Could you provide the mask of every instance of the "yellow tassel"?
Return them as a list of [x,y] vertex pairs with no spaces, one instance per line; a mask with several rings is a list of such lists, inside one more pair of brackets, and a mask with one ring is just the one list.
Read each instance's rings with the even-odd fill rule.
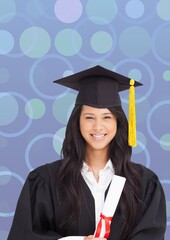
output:
[[130,81],[129,98],[129,121],[128,126],[129,124],[128,129],[128,142],[129,146],[135,147],[136,145],[136,114],[135,97],[135,91],[134,86],[135,82],[132,78]]

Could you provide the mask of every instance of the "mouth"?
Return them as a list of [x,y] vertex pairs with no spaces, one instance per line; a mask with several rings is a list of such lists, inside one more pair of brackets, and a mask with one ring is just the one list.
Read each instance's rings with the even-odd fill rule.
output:
[[97,140],[101,140],[105,138],[104,137],[108,134],[89,134],[91,135],[93,139]]

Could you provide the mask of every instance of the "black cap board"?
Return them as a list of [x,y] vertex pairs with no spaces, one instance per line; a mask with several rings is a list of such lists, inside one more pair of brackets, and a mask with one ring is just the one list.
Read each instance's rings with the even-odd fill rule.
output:
[[[129,89],[130,85],[130,81],[131,79],[120,74],[107,69],[98,65],[98,66],[93,67],[63,78],[54,81],[54,82],[78,91],[79,92],[76,100],[76,104],[93,106],[99,108],[106,108],[116,106],[121,106],[121,101],[119,96],[119,92]],[[143,85],[140,83],[135,81],[133,86],[138,86]]]

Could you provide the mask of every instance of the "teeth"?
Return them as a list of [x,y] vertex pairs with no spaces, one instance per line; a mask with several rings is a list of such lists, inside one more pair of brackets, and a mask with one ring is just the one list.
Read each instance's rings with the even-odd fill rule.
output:
[[98,135],[92,134],[93,137],[97,139],[101,139],[106,135],[104,134]]

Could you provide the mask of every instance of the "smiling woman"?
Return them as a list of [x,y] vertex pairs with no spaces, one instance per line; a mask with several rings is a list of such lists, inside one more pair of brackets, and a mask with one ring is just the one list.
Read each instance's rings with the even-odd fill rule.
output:
[[[87,240],[95,239],[102,240],[148,240],[152,239],[157,240],[164,239],[166,220],[165,199],[163,190],[158,178],[152,171],[141,165],[131,162],[132,145],[135,145],[135,121],[134,86],[139,86],[140,84],[128,78],[104,68],[97,66],[95,67],[56,81],[55,82],[79,91],[74,108],[67,125],[65,137],[62,150],[63,159],[52,163],[41,166],[30,173],[22,190],[18,203],[12,227],[9,235],[8,240],[53,240],[60,239],[64,240],[68,239]],[[130,113],[129,125],[121,104],[119,92],[130,88]]]

